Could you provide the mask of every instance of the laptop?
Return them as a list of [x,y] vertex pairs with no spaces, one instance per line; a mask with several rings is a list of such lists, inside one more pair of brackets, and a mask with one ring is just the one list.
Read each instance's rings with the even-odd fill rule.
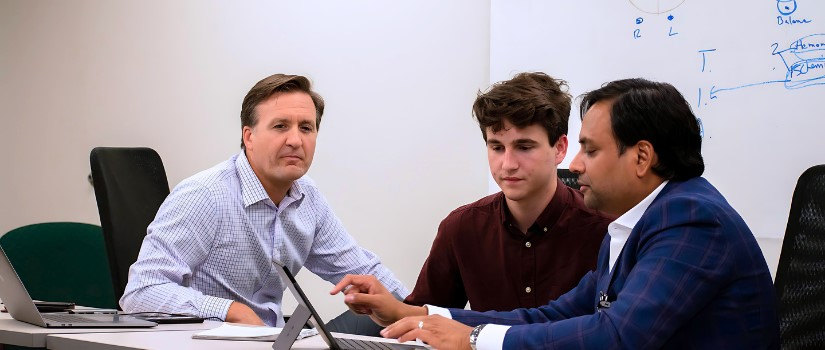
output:
[[16,320],[47,328],[110,328],[117,327],[134,328],[153,327],[158,325],[154,322],[140,320],[133,317],[114,314],[84,314],[50,313],[41,314],[22,283],[11,264],[4,250],[0,246],[0,297],[12,318]]
[[298,284],[292,273],[281,263],[274,261],[278,274],[297,300],[299,304],[273,345],[273,350],[285,350],[290,349],[304,325],[309,321],[317,330],[331,350],[352,350],[371,349],[398,350],[429,349],[429,347],[397,343],[362,340],[339,338],[334,338],[326,328],[324,323]]

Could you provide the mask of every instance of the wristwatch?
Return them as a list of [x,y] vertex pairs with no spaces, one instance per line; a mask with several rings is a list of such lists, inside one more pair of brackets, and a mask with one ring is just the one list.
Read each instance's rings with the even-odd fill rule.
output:
[[471,332],[469,338],[470,347],[474,350],[477,350],[477,344],[478,336],[480,332],[486,325],[487,324],[483,324],[476,326]]

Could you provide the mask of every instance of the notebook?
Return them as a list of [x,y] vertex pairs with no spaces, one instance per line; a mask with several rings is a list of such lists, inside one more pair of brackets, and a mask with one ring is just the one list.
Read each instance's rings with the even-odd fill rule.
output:
[[4,250],[0,246],[0,298],[13,319],[42,327],[55,328],[101,328],[124,327],[131,328],[156,326],[156,323],[137,319],[133,317],[114,314],[84,314],[50,313],[41,314],[22,283],[11,264]]
[[282,350],[289,349],[295,341],[299,331],[306,322],[308,317],[310,323],[316,328],[323,339],[332,350],[390,349],[397,350],[428,349],[428,347],[397,343],[338,338],[334,338],[329,331],[325,328],[325,324],[316,311],[298,284],[294,276],[285,266],[278,262],[274,262],[276,269],[280,276],[282,281],[290,290],[299,304],[273,345],[273,350]]

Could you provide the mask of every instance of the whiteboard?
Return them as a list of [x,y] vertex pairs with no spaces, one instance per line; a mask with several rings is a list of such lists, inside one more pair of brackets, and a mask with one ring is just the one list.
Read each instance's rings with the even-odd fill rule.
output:
[[[505,80],[522,71],[542,71],[567,81],[574,97],[614,79],[637,77],[668,82],[677,87],[689,102],[702,125],[705,177],[721,191],[747,222],[756,236],[779,237],[784,235],[793,189],[800,174],[810,166],[825,162],[825,0],[735,0],[721,1],[699,0],[626,0],[560,1],[492,0],[490,78],[492,82]],[[577,100],[571,113],[569,134],[571,147],[561,167],[566,168],[578,149],[578,132],[580,125]]]

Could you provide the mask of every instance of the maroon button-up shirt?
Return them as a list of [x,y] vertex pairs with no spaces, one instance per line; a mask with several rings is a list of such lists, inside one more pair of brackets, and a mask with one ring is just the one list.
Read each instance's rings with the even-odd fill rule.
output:
[[534,308],[545,304],[575,287],[583,275],[596,267],[597,255],[602,241],[607,232],[607,226],[614,218],[585,207],[582,194],[558,181],[557,190],[550,202],[526,233],[520,232],[507,208],[504,195],[500,192],[454,210],[441,222],[429,256],[423,266],[413,292],[405,299],[406,303],[417,305],[430,304],[445,307],[464,308],[468,301],[473,310],[482,311],[494,310],[507,311],[519,308]]

